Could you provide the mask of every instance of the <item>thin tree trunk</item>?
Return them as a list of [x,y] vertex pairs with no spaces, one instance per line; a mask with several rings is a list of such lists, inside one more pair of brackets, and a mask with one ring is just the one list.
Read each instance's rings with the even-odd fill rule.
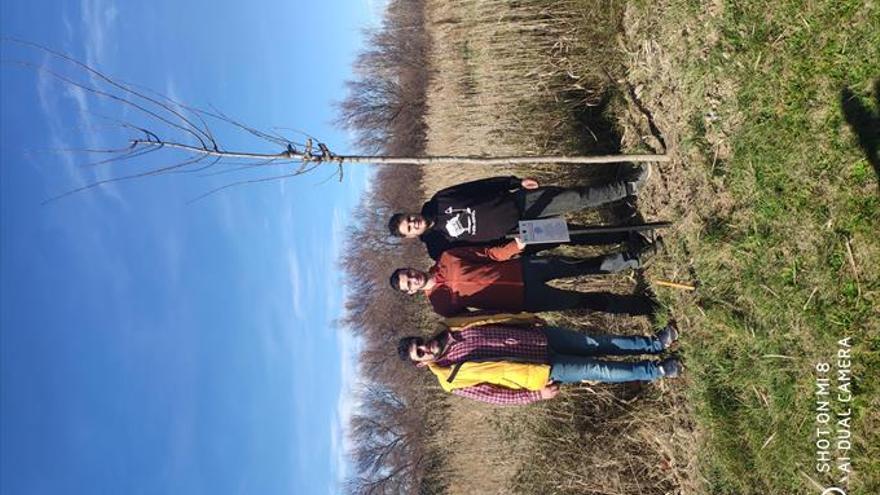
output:
[[473,165],[477,164],[492,165],[533,164],[600,164],[630,162],[664,162],[669,161],[668,155],[646,155],[610,155],[588,156],[555,156],[551,155],[529,156],[493,156],[489,157],[473,156],[433,156],[427,157],[347,156],[333,156],[332,161],[339,163],[409,164],[429,165],[434,164],[456,164]]
[[600,164],[630,162],[666,162],[670,159],[668,155],[647,154],[584,156],[561,156],[547,155],[525,156],[445,156],[411,157],[356,155],[324,155],[301,151],[286,151],[279,153],[256,153],[207,149],[202,147],[170,142],[153,142],[142,140],[135,140],[131,142],[135,146],[142,145],[159,146],[184,150],[197,154],[227,158],[272,159],[287,159],[340,164],[353,163],[429,165],[433,164],[496,165],[531,164]]

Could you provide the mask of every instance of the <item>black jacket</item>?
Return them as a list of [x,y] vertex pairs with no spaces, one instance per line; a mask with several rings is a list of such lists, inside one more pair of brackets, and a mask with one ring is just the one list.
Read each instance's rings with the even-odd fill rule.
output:
[[516,229],[522,214],[521,179],[513,176],[485,179],[461,184],[439,191],[422,207],[421,214],[434,223],[430,229],[419,237],[425,244],[430,257],[436,260],[442,252],[453,247],[473,245],[482,245],[502,242],[505,236]]

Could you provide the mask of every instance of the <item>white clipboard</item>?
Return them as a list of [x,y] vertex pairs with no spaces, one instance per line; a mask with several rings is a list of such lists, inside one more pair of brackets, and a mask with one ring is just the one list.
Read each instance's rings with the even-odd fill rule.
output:
[[527,244],[560,243],[570,241],[570,237],[567,223],[565,219],[561,217],[553,217],[549,218],[532,220],[523,220],[519,222],[519,234],[522,240]]

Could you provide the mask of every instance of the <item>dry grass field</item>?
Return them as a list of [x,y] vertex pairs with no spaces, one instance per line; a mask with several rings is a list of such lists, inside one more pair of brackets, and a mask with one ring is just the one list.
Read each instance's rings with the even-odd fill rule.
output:
[[[672,156],[635,203],[580,215],[578,223],[671,220],[677,223],[666,233],[668,253],[645,272],[564,282],[584,290],[609,288],[618,292],[655,291],[665,307],[656,320],[570,313],[549,315],[552,322],[587,330],[645,334],[673,318],[683,332],[681,350],[689,370],[685,378],[656,384],[624,386],[588,385],[568,389],[558,400],[516,409],[497,409],[450,397],[445,429],[432,442],[445,453],[445,465],[436,474],[453,494],[499,493],[622,494],[721,493],[807,494],[830,482],[812,470],[813,368],[843,336],[857,336],[859,389],[854,430],[856,473],[849,481],[850,493],[877,493],[879,478],[876,428],[880,271],[876,236],[880,221],[875,172],[858,146],[840,107],[841,89],[849,86],[860,101],[869,101],[873,83],[880,75],[880,13],[876,2],[707,2],[685,1],[635,2],[571,0],[522,2],[459,0],[427,3],[432,77],[427,96],[427,154],[484,154],[664,152]],[[428,195],[448,185],[494,175],[533,176],[546,183],[571,184],[606,180],[626,172],[625,166],[480,168],[426,167],[422,185]],[[654,287],[655,278],[699,285],[694,293]],[[590,255],[596,248],[564,248],[566,254]]]
[[[613,39],[623,14],[622,3],[597,1],[598,9],[585,9],[582,1],[513,4],[509,2],[430,2],[428,15],[432,46],[433,79],[428,92],[428,154],[606,153],[618,151],[619,139],[609,108],[622,102],[609,88],[611,73],[621,73],[623,57],[620,49],[601,40]],[[695,453],[677,446],[693,443],[694,432],[679,382],[653,385],[589,386],[569,389],[558,401],[513,409],[500,409],[451,398],[449,425],[435,442],[447,449],[449,493],[669,493],[697,483],[692,477]],[[572,184],[603,181],[627,172],[626,166],[485,168],[448,166],[426,168],[422,186],[429,192],[475,178],[507,174],[536,177],[545,183]],[[643,318],[566,313],[549,316],[552,322],[586,330],[632,333],[652,333],[652,323]],[[583,290],[611,290],[630,294],[644,286],[640,276],[631,275],[563,281],[559,284],[576,284]],[[582,223],[637,220],[635,205],[619,205],[613,209],[585,213],[576,219]],[[597,247],[564,248],[565,254],[596,255]]]

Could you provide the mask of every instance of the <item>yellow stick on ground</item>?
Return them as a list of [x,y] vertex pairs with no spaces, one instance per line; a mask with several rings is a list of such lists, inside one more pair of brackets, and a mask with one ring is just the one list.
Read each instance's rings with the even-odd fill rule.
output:
[[651,281],[656,285],[690,291],[695,291],[696,287],[692,285],[678,283],[662,280],[655,279]]

